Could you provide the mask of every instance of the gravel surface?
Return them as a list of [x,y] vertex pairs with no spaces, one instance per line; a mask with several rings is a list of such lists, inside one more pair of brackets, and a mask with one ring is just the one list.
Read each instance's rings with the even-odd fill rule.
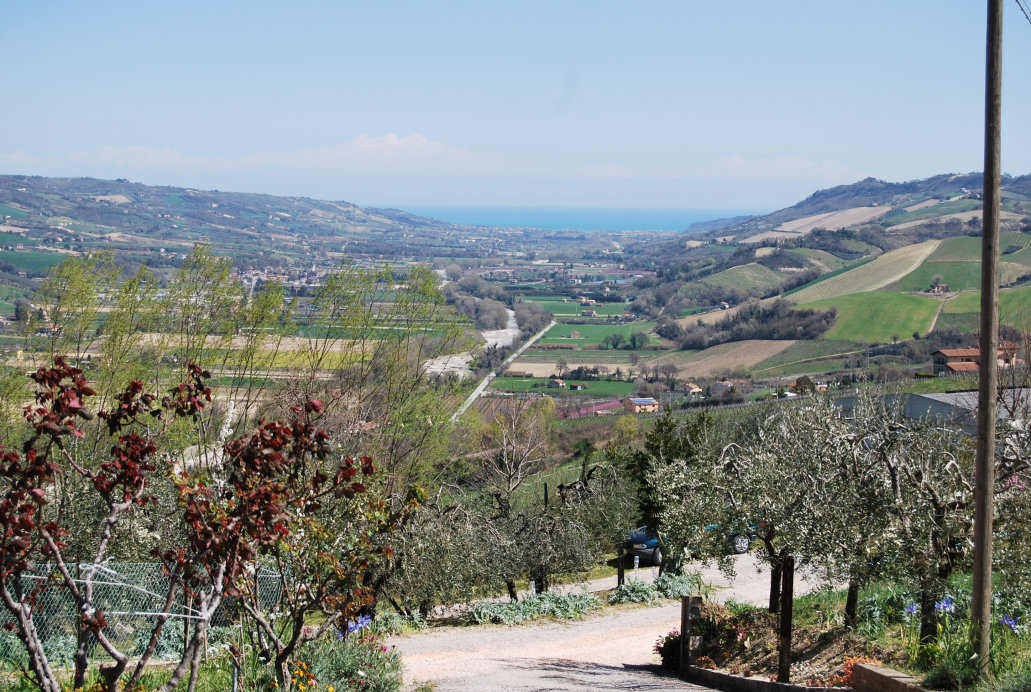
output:
[[[664,601],[653,607],[622,606],[580,621],[535,622],[513,627],[489,625],[434,628],[428,632],[392,639],[403,658],[408,690],[423,682],[432,682],[439,692],[480,690],[547,691],[628,690],[706,690],[664,674],[652,649],[656,640],[679,625],[680,603]],[[769,592],[769,572],[760,572],[754,556],[748,554],[735,557],[736,578],[730,582],[714,568],[693,567],[702,571],[704,580],[715,588],[711,599],[722,602],[731,599],[758,605],[765,603]],[[615,588],[615,577],[591,581],[587,586],[592,592]],[[795,588],[798,595],[819,587],[796,573]],[[654,571],[643,567],[635,577],[650,581]],[[583,589],[584,584],[563,589]]]

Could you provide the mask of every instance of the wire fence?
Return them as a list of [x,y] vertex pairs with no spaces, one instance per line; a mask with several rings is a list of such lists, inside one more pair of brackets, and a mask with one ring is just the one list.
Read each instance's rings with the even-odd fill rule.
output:
[[[131,657],[143,655],[158,617],[163,614],[170,583],[161,563],[82,563],[66,565],[80,589],[90,585],[97,610],[102,611],[107,623],[104,633],[117,647]],[[59,665],[71,663],[79,643],[76,632],[78,609],[70,591],[65,586],[55,564],[43,564],[22,578],[21,589],[25,597],[34,598],[33,617],[49,660]],[[153,658],[159,660],[177,660],[181,656],[192,621],[198,618],[189,594],[180,589],[157,642]],[[267,612],[274,610],[280,599],[282,587],[279,572],[261,567],[253,577],[262,611]],[[14,634],[0,629],[0,664],[16,664],[25,658],[24,648]],[[237,603],[226,598],[208,625],[215,631],[238,624]],[[90,659],[106,658],[106,652],[94,639],[87,642]],[[0,617],[0,626],[14,621],[6,613]]]

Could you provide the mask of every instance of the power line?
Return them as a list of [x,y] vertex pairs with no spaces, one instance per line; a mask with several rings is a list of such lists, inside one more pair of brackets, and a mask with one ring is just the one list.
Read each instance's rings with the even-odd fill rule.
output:
[[1023,0],[1015,0],[1018,6],[1029,23],[1031,23],[1031,14],[1028,9],[1025,5]]

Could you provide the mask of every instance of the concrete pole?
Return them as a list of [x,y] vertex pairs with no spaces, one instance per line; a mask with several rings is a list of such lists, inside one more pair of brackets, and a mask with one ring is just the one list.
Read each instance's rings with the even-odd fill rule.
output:
[[991,606],[992,546],[996,405],[998,378],[997,354],[998,342],[998,294],[999,228],[1001,174],[1001,138],[1002,32],[1003,0],[988,0],[988,15],[986,60],[983,229],[981,283],[980,357],[977,444],[975,466],[973,588],[971,613],[973,645],[981,671],[985,669],[989,657],[992,619]]

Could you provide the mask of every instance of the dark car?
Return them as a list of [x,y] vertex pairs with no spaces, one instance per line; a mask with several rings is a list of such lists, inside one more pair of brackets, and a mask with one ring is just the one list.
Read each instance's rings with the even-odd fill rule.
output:
[[[639,557],[641,564],[661,565],[663,557],[661,548],[657,537],[647,527],[643,526],[632,531],[625,545],[627,555]],[[754,527],[749,527],[741,532],[733,531],[728,536],[728,546],[731,553],[738,554],[749,552],[751,541],[755,538]],[[719,526],[715,524],[704,527],[706,531],[718,530]]]
[[657,566],[662,564],[662,552],[656,536],[649,531],[647,527],[642,526],[632,531],[626,543],[626,551],[628,556],[634,556],[639,557],[641,563],[649,563]]

